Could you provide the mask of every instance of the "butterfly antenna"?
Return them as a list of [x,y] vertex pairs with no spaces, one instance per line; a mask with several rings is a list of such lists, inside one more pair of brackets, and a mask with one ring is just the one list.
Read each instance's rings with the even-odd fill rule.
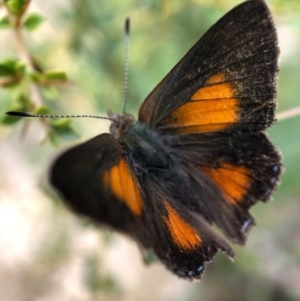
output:
[[56,115],[38,114],[22,112],[10,111],[5,113],[7,114],[6,115],[21,117],[27,117],[46,118],[91,118],[104,119],[114,121],[112,118],[99,116],[95,115]]
[[125,68],[124,81],[123,100],[123,114],[125,114],[126,105],[127,99],[128,83],[128,79],[129,61],[129,51],[130,41],[129,37],[130,31],[130,20],[128,16],[125,21]]
[[[130,45],[129,41],[130,25],[130,20],[128,16],[125,21],[125,71],[124,80],[123,101],[123,113],[125,113],[127,99],[128,81],[129,59],[129,45]],[[8,114],[6,115],[21,117],[27,117],[48,118],[91,118],[104,119],[114,121],[117,121],[109,117],[105,117],[93,115],[47,115],[22,112],[10,111],[5,113]]]

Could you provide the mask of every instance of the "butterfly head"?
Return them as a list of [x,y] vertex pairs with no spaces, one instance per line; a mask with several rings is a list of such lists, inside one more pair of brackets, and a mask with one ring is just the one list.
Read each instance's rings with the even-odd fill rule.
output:
[[127,132],[130,126],[131,126],[135,123],[135,119],[133,115],[127,113],[120,115],[112,113],[114,112],[108,111],[108,116],[112,121],[112,122],[109,129],[110,133],[111,134],[119,141],[122,135],[122,134]]

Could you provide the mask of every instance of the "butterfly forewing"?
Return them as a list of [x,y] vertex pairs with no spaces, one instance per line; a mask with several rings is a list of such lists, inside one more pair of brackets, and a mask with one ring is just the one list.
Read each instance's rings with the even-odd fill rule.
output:
[[50,180],[53,185],[64,198],[71,208],[78,213],[88,217],[95,221],[125,233],[132,237],[141,241],[146,245],[149,240],[147,232],[144,228],[143,215],[143,203],[140,189],[139,188],[135,176],[130,169],[122,147],[112,135],[108,134],[102,134],[76,147],[72,148],[61,155],[54,163],[50,172]]
[[254,131],[261,130],[272,124],[274,119],[277,65],[278,49],[276,31],[269,11],[264,1],[248,1],[234,8],[207,31],[203,36],[152,92],[145,101],[140,110],[139,119],[154,128],[164,133],[183,134],[228,131]]

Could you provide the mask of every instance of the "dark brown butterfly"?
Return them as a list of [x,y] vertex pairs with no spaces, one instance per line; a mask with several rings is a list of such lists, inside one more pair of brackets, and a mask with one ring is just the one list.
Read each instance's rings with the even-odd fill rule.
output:
[[234,253],[228,242],[213,231],[211,224],[215,224],[221,229],[228,240],[237,244],[244,244],[248,232],[255,222],[249,213],[249,208],[259,200],[264,202],[269,199],[278,182],[281,170],[281,160],[278,153],[263,131],[274,122],[278,51],[276,31],[269,11],[264,1],[252,0],[243,3],[233,9],[212,26],[150,94],[142,104],[137,122],[130,114],[118,115],[108,114],[113,121],[110,127],[110,134],[102,134],[63,153],[54,163],[50,172],[50,181],[66,201],[76,212],[130,236],[144,248],[153,250],[164,265],[178,276],[191,279],[200,279],[206,262],[210,262],[219,249],[234,259]]

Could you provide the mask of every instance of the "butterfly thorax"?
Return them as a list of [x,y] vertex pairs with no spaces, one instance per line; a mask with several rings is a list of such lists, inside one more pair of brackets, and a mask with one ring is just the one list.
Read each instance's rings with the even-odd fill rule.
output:
[[172,158],[168,150],[168,146],[163,142],[159,134],[144,123],[135,120],[134,116],[128,113],[121,115],[117,115],[110,112],[109,115],[113,120],[110,126],[110,132],[118,141],[132,158],[143,167],[164,168],[169,168],[172,163]]

